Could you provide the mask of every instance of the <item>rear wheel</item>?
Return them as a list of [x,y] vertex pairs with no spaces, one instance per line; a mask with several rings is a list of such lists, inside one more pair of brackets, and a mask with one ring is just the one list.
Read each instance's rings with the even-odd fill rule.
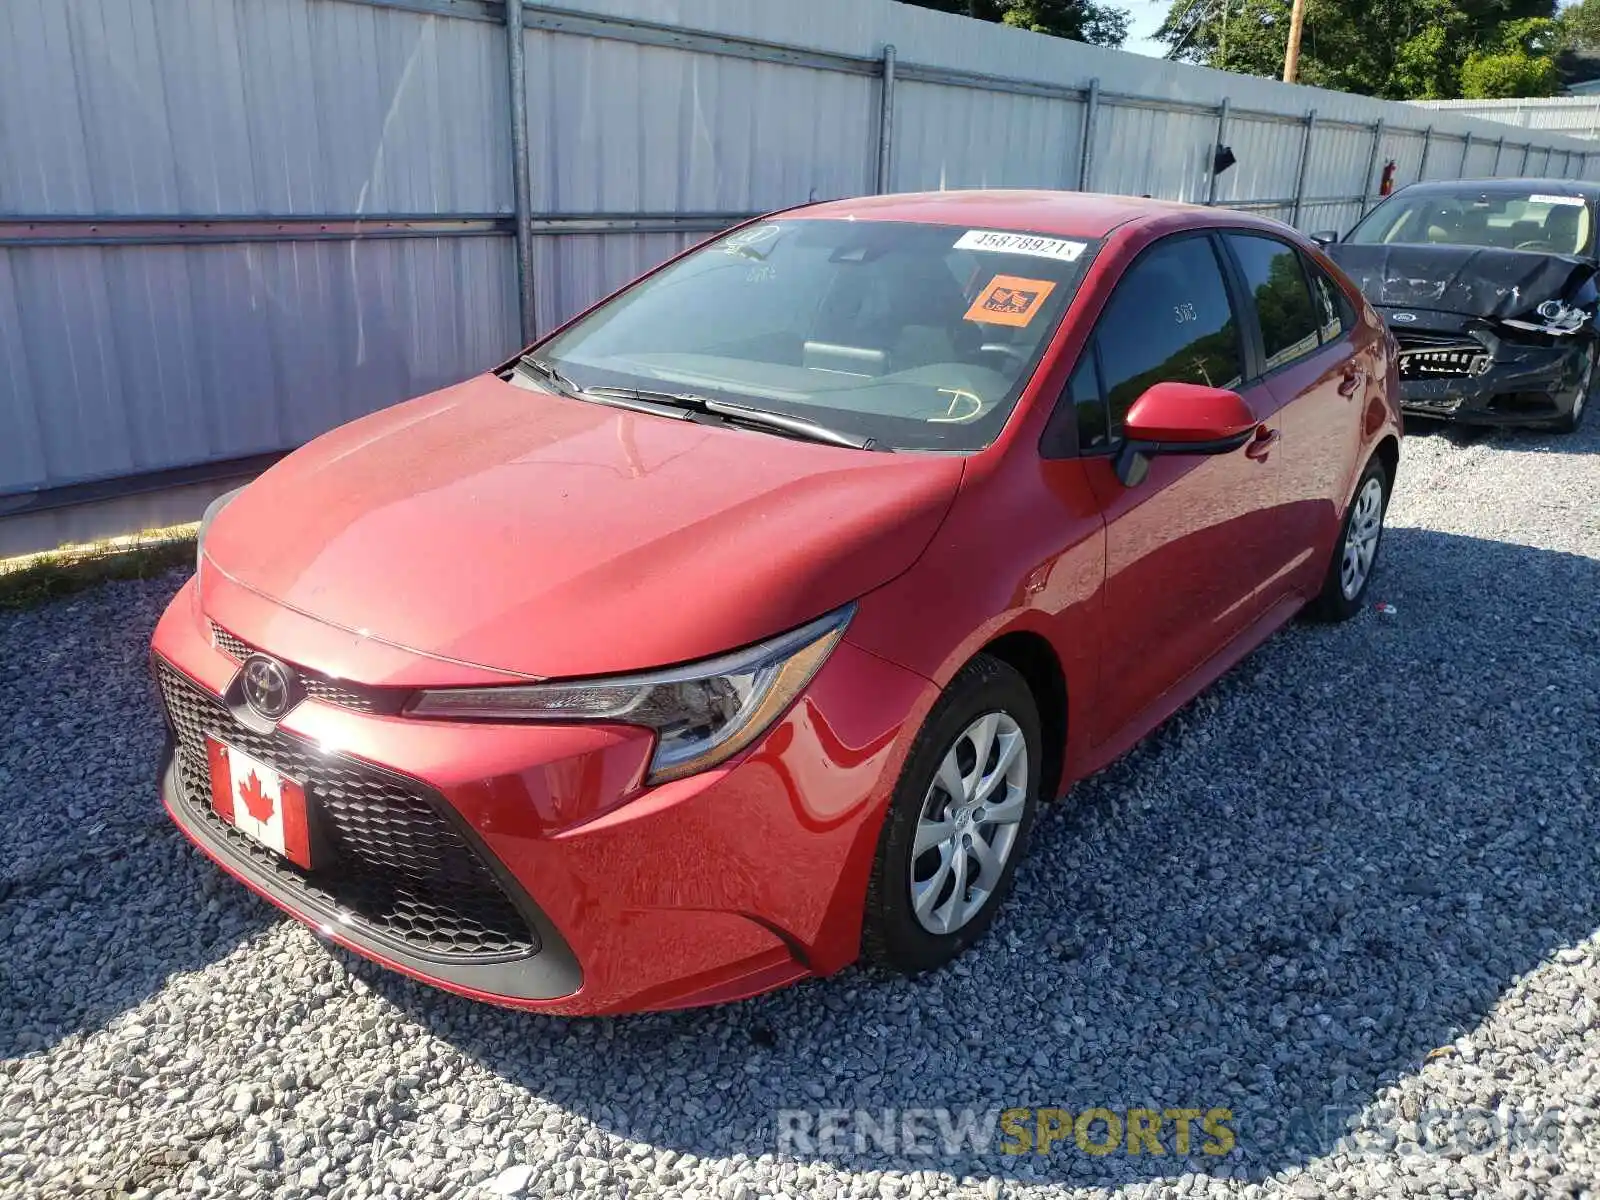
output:
[[1331,622],[1348,620],[1360,610],[1372,577],[1381,544],[1390,482],[1383,462],[1375,456],[1363,472],[1347,510],[1339,538],[1334,549],[1322,590],[1306,611],[1314,619]]
[[1041,760],[1041,735],[1037,707],[1027,683],[1015,668],[982,654],[958,673],[934,708],[909,754],[881,834],[864,913],[863,952],[867,959],[909,975],[938,967],[960,954],[985,932],[1011,886],[1034,819]]

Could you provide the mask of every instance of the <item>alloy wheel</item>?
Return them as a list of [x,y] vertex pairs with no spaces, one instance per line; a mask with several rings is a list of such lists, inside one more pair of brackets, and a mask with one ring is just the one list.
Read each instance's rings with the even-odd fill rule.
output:
[[1026,808],[1029,762],[1025,736],[1017,721],[1005,712],[990,712],[977,717],[949,746],[923,801],[910,858],[910,891],[916,920],[931,933],[945,935],[962,928],[982,911],[999,884],[1015,844]]

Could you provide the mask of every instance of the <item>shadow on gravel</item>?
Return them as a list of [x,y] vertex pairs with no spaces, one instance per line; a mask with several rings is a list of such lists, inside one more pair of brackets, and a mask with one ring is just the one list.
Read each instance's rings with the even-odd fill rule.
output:
[[1406,438],[1437,437],[1459,448],[1482,445],[1499,450],[1569,454],[1600,454],[1600,423],[1590,414],[1579,430],[1571,434],[1564,434],[1549,429],[1509,426],[1476,426],[1436,420],[1408,414],[1405,419]]
[[1597,657],[1593,631],[1600,622],[1600,561],[1409,528],[1392,530],[1372,598],[1396,607],[1337,628],[1298,626],[1278,637],[1119,763],[1079,787],[1062,809],[1042,819],[1010,907],[989,937],[951,969],[910,983],[857,970],[722,1010],[608,1021],[563,1021],[510,1013],[439,994],[345,957],[348,965],[426,1027],[509,1081],[624,1136],[702,1156],[774,1152],[779,1110],[808,1109],[801,1132],[821,1110],[973,1109],[982,1119],[1010,1106],[1231,1110],[1239,1147],[1222,1159],[1176,1155],[1172,1123],[1160,1127],[1163,1153],[1085,1155],[1069,1136],[1049,1156],[1001,1154],[999,1139],[947,1153],[924,1120],[923,1155],[864,1136],[790,1144],[797,1157],[857,1170],[926,1169],[946,1174],[1112,1183],[1204,1173],[1258,1178],[1328,1151],[1328,1119],[1370,1104],[1375,1092],[1478,1023],[1520,975],[1600,925]]
[[39,608],[0,615],[0,826],[6,830],[0,854],[0,1060],[47,1048],[76,1032],[96,1029],[159,990],[170,973],[205,966],[272,922],[272,909],[221,877],[177,832],[161,809],[154,775],[164,729],[145,665],[151,631],[164,605],[183,580],[176,574],[162,578],[109,584]]

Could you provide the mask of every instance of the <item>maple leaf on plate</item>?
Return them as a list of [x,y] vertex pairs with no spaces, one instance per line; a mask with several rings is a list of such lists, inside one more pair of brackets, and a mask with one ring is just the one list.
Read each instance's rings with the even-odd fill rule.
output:
[[275,799],[265,794],[262,784],[254,770],[239,786],[239,797],[251,817],[257,822],[267,823],[274,813]]

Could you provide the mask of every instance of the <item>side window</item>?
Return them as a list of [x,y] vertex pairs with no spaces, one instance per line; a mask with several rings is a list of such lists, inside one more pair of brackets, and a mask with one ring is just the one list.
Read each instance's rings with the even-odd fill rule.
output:
[[1317,349],[1321,340],[1321,327],[1325,322],[1316,313],[1299,252],[1285,243],[1265,237],[1229,233],[1228,240],[1238,258],[1247,286],[1253,295],[1262,335],[1266,370],[1270,371],[1294,361]]
[[1107,406],[1100,384],[1095,359],[1095,346],[1092,340],[1085,347],[1067,387],[1067,402],[1071,404],[1075,413],[1078,432],[1078,445],[1080,453],[1092,453],[1104,449],[1111,441]]
[[1356,318],[1347,296],[1319,266],[1308,261],[1304,264],[1312,284],[1320,337],[1324,344],[1334,341],[1354,327]]
[[1128,411],[1143,392],[1158,382],[1172,381],[1227,388],[1239,387],[1243,370],[1239,328],[1212,244],[1207,237],[1184,236],[1158,244],[1143,254],[1123,276],[1096,328],[1111,435],[1117,436]]

